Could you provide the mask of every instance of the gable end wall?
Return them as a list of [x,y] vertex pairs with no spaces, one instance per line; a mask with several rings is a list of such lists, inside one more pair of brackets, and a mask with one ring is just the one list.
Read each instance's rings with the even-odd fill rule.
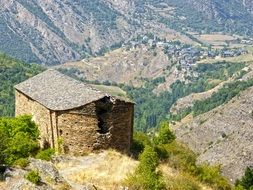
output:
[[50,117],[51,112],[47,108],[35,101],[30,98],[21,92],[20,93],[17,89],[15,92],[16,101],[15,102],[15,114],[16,116],[25,115],[30,115],[32,116],[32,120],[38,125],[40,133],[40,137],[39,141],[41,147],[47,146],[54,147],[53,136],[53,131],[51,123],[51,115]]

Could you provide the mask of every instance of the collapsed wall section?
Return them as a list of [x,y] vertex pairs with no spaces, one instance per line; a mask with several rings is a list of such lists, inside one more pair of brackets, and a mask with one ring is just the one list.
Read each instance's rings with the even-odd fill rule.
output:
[[81,155],[95,150],[113,148],[122,152],[129,152],[132,139],[133,127],[133,109],[134,105],[132,104],[117,100],[114,102],[107,98],[104,98],[97,101],[84,106],[83,107],[67,111],[62,111],[57,113],[57,119],[59,134],[60,137],[63,141],[63,145],[62,147],[65,153],[76,154]]

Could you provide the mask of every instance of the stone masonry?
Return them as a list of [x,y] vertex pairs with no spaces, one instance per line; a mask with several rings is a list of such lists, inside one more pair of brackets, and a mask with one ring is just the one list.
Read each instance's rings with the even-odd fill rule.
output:
[[131,145],[133,132],[133,124],[134,104],[127,99],[111,96],[104,92],[99,91],[89,86],[64,75],[54,70],[48,70],[16,86],[15,85],[16,103],[16,115],[32,115],[32,118],[38,126],[40,131],[40,146],[44,148],[49,147],[54,148],[58,151],[62,151],[69,154],[80,155],[96,150],[112,148],[122,152],[128,153]]

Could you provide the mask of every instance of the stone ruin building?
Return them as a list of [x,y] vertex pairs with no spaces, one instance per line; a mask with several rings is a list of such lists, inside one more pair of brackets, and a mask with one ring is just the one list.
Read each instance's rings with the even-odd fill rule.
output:
[[38,125],[40,132],[40,144],[42,148],[52,147],[57,151],[61,150],[65,153],[81,155],[91,151],[110,148],[118,150],[125,153],[129,152],[133,133],[133,125],[134,103],[123,97],[115,97],[96,89],[92,86],[69,77],[55,70],[50,69],[27,80],[15,86],[16,104],[16,116],[23,115],[31,115],[34,122]]

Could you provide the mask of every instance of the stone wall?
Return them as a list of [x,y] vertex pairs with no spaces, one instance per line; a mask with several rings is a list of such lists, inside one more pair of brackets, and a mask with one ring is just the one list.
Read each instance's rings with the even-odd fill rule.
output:
[[15,114],[16,116],[25,115],[30,115],[32,116],[32,120],[38,125],[40,132],[40,145],[41,147],[48,146],[54,147],[54,143],[52,139],[53,133],[53,129],[51,128],[50,111],[42,105],[31,99],[22,93],[16,90],[15,93],[16,100],[15,105]]
[[126,103],[127,102],[117,100],[114,107],[113,108],[110,116],[110,120],[112,124],[112,126],[110,129],[111,137],[109,146],[118,150],[125,152],[129,152],[132,140],[133,133],[133,129],[134,109],[134,104]]
[[113,148],[119,150],[119,151],[128,153],[129,152],[132,139],[133,127],[133,118],[134,104],[126,103],[122,101],[116,101],[113,105],[111,109],[107,114],[105,120],[108,130],[104,134],[99,127],[99,120],[97,110],[97,102],[91,103],[87,105],[80,108],[68,111],[62,111],[57,113],[57,119],[59,134],[64,142],[63,148],[66,153],[81,155],[94,150]]
[[97,121],[95,109],[95,105],[96,104],[92,103],[82,107],[74,110],[57,112],[57,119],[59,134],[63,141],[63,148],[65,152],[65,153],[69,153],[81,155],[86,153],[95,149],[93,146],[97,141],[98,119]]
[[51,111],[42,105],[35,101],[34,101],[19,91],[16,91],[16,116],[21,115],[32,115],[32,118],[38,126],[40,131],[40,144],[42,148],[48,146],[58,150],[58,145],[59,141],[63,141],[61,147],[65,153],[80,155],[96,150],[103,149],[113,148],[125,153],[129,152],[133,133],[133,123],[134,105],[123,101],[117,100],[113,102],[103,102],[103,99],[75,109],[64,111]]

